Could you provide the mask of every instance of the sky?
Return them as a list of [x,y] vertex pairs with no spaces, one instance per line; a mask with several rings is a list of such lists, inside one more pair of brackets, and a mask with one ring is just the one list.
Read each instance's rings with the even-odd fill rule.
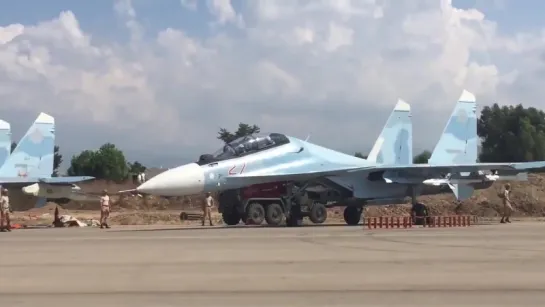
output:
[[456,101],[464,88],[475,94],[480,108],[496,102],[502,105],[517,104],[545,109],[545,22],[538,13],[545,11],[545,4],[538,1],[482,0],[250,0],[123,0],[117,1],[19,0],[2,3],[0,13],[0,118],[11,123],[14,140],[18,140],[41,111],[55,116],[57,141],[64,156],[64,169],[72,155],[111,142],[123,150],[129,160],[138,160],[150,166],[169,167],[196,160],[200,154],[215,152],[222,144],[216,139],[219,128],[236,129],[239,122],[259,125],[263,132],[277,132],[301,138],[309,136],[311,142],[350,154],[359,151],[367,154],[399,98],[412,105],[415,154],[424,149],[433,149]]

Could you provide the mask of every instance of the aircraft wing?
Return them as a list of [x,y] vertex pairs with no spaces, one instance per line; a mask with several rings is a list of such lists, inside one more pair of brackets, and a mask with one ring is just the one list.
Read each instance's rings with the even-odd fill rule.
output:
[[8,177],[2,178],[0,176],[0,185],[7,188],[11,186],[15,186],[28,185],[36,183],[44,183],[54,185],[70,185],[74,183],[96,179],[94,177],[88,176],[73,176],[71,177],[60,177],[38,178],[12,177]]
[[[248,184],[254,184],[278,181],[303,181],[321,177],[336,176],[351,173],[361,173],[363,176],[373,172],[391,172],[392,177],[390,182],[396,182],[405,183],[405,179],[409,179],[413,178],[424,179],[439,178],[442,174],[451,173],[476,172],[486,170],[503,170],[525,172],[534,169],[545,168],[545,161],[537,162],[505,163],[490,163],[456,164],[433,165],[425,164],[399,165],[382,165],[363,167],[352,167],[304,172],[279,172],[271,174],[254,174],[250,173],[231,176],[226,177],[227,183]],[[402,179],[401,182],[395,179]]]
[[366,170],[375,171],[402,171],[417,175],[430,175],[434,176],[439,173],[449,173],[472,172],[491,170],[499,170],[510,171],[515,173],[518,171],[523,172],[535,169],[545,168],[545,161],[538,161],[536,162],[499,163],[482,163],[460,164],[422,164],[400,165],[379,165],[373,168],[368,168],[349,171],[352,172],[357,172]]

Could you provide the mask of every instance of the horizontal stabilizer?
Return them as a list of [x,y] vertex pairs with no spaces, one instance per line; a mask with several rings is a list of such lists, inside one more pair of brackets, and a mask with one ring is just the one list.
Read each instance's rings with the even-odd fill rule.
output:
[[95,179],[95,177],[89,176],[67,176],[65,177],[57,177],[43,178],[39,181],[41,182],[51,184],[69,184],[86,181],[93,180]]
[[79,182],[92,180],[96,178],[89,176],[76,176],[74,177],[61,177],[39,178],[12,177],[0,178],[0,185],[8,186],[11,185],[27,184],[40,183],[46,183],[54,185],[68,185]]

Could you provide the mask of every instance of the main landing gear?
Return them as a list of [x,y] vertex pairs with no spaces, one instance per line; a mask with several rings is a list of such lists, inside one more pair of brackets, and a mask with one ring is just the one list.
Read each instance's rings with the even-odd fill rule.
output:
[[353,206],[349,206],[344,209],[343,216],[345,221],[347,225],[353,226],[358,225],[360,221],[362,216],[363,208]]
[[411,201],[412,205],[411,210],[411,215],[412,221],[414,225],[424,225],[429,223],[429,216],[430,216],[428,208],[423,204],[418,202],[417,200],[418,194],[417,187],[413,186],[410,188],[411,194]]

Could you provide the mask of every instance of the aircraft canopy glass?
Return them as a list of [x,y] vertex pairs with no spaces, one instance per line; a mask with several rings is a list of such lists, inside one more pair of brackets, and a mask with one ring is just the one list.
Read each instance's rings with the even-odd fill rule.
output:
[[224,146],[213,154],[213,158],[219,160],[228,159],[228,158],[241,156],[260,151],[281,145],[289,143],[289,139],[285,135],[276,133],[271,133],[269,134],[256,134],[242,137],[232,141]]

